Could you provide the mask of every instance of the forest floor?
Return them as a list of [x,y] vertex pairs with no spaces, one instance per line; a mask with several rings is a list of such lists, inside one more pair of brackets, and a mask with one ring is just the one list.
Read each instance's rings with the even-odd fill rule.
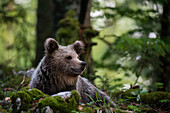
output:
[[80,98],[76,91],[71,91],[72,95],[69,97],[64,99],[58,96],[52,97],[43,93],[37,89],[33,89],[31,90],[27,87],[30,81],[30,77],[26,76],[20,71],[20,73],[16,73],[16,70],[7,68],[9,69],[6,69],[0,70],[0,113],[15,112],[22,112],[20,111],[29,112],[50,112],[62,112],[67,113],[71,112],[80,113],[102,113],[106,112],[107,113],[170,113],[170,93],[166,92],[145,92],[139,87],[133,89],[129,89],[125,91],[121,91],[115,92],[111,95],[110,94],[111,97],[117,105],[113,107],[108,104],[107,104],[99,99],[97,102],[93,101],[87,104],[78,103]]

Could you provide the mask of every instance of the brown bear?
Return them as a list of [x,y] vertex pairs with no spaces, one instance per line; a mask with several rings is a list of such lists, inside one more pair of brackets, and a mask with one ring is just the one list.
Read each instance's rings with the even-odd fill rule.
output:
[[[56,40],[52,38],[48,38],[45,42],[45,55],[39,64],[37,68],[33,74],[32,77],[31,81],[29,85],[32,88],[36,88],[44,92],[45,93],[50,95],[65,91],[77,90],[79,93],[81,97],[81,102],[86,103],[87,103],[93,100],[98,100],[98,96],[101,99],[106,101],[107,102],[111,102],[113,106],[114,105],[116,104],[109,99],[111,98],[98,89],[93,85],[86,79],[80,76],[83,72],[85,68],[86,64],[86,63],[80,60],[79,61],[79,56],[83,53],[85,48],[83,43],[80,41],[76,41],[72,44],[67,46],[60,46]],[[97,97],[95,96],[98,95]]]

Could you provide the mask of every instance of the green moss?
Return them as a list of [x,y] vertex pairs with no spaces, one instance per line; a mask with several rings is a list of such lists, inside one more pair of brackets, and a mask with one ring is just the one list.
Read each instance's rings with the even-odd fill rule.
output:
[[72,94],[70,98],[71,99],[73,99],[77,102],[75,103],[79,103],[80,97],[79,93],[75,90],[72,90]]
[[[30,95],[23,91],[19,91],[15,93],[14,93],[11,98],[13,106],[12,105],[13,111],[13,112],[17,112],[26,111],[28,110],[31,104],[31,97],[29,96]],[[17,105],[16,101],[19,97],[21,100],[21,104],[19,108],[20,109],[17,109]]]
[[[156,107],[160,107],[161,106],[163,108],[170,106],[170,93],[166,92],[153,92],[149,93],[146,93],[141,95],[141,99],[142,103],[152,105],[150,106]],[[164,102],[162,102],[160,101],[163,100],[168,100]]]
[[72,17],[66,17],[59,22],[59,27],[60,27],[57,32],[56,37],[59,42],[64,45],[67,45],[77,40],[78,38],[79,23],[78,20],[77,20]]
[[21,91],[25,91],[30,89],[28,86],[27,87],[23,87],[21,90]]
[[[47,97],[49,96],[45,94],[41,91],[35,88],[31,89],[29,87],[25,87],[20,90],[22,91],[19,91],[13,94],[11,98],[13,106],[13,112],[27,111],[29,108],[31,104],[34,100],[37,100],[41,98]],[[16,101],[18,97],[19,98],[21,99],[21,105],[19,110],[17,110],[17,105]]]
[[[164,109],[164,108],[166,109],[169,105],[170,107],[170,93],[166,92],[152,92],[150,93],[144,93],[140,94],[140,100],[143,104],[147,104],[152,107],[160,107]],[[128,90],[124,92],[120,91],[121,92],[117,92],[113,94],[112,95],[113,98],[118,98],[122,97],[120,98],[126,100],[122,102],[124,103],[127,102],[127,103],[132,102],[136,102],[136,100],[137,96],[132,94],[132,92],[136,92],[139,90],[137,89],[131,89],[129,90]],[[146,109],[145,113],[147,110],[151,110],[150,109]]]
[[51,97],[47,97],[43,99],[40,101],[39,101],[38,105],[39,109],[42,109],[46,107],[47,106],[49,106],[52,110],[56,112],[56,111],[58,112],[71,113],[69,112],[78,110],[78,104],[80,97],[81,96],[79,96],[77,91],[72,91],[72,93],[71,97],[65,100],[60,97],[60,96]]
[[74,17],[75,15],[75,11],[73,10],[69,10],[66,14],[67,17]]
[[24,91],[28,94],[29,94],[30,98],[31,96],[31,101],[40,99],[41,98],[49,96],[45,94],[41,91],[35,88],[28,90],[30,89],[26,90],[27,89],[26,87]]
[[65,111],[66,109],[66,102],[64,101],[65,100],[60,97],[47,97],[45,98],[40,101],[39,101],[38,105],[40,109],[45,108],[47,106],[48,106],[54,111]]
[[98,35],[100,33],[98,31],[88,28],[89,29],[85,29],[84,32],[85,37],[88,38],[94,37]]
[[135,100],[136,96],[137,95],[133,95],[132,92],[137,92],[138,89],[130,89],[126,91],[125,92],[121,91],[113,93],[112,96],[113,98],[117,98],[120,97],[124,99],[130,99],[127,101],[135,101],[136,99]]
[[0,106],[0,113],[7,113],[7,112],[4,108],[3,110]]
[[67,27],[71,28],[72,30],[76,30],[74,29],[78,30],[79,28],[79,24],[78,20],[74,19],[76,18],[70,17],[65,17],[64,19],[60,20],[58,24],[60,28],[65,27],[63,28]]
[[[69,111],[73,110],[77,110],[80,98],[80,97],[77,91],[76,90],[72,90],[72,94],[71,97],[68,98],[68,107]],[[71,108],[71,109],[70,110],[70,108]],[[72,108],[73,108],[73,109],[72,110]]]
[[72,29],[68,27],[64,27],[66,28],[60,28],[57,32],[57,36],[59,37],[66,38],[70,37],[71,39],[71,35]]
[[56,39],[63,45],[67,45],[71,43],[72,43],[77,40],[79,36],[78,35],[79,28],[79,24],[78,20],[74,18],[75,14],[74,10],[71,10],[67,12],[65,16],[65,18],[61,19],[58,24],[59,26],[59,28],[56,34]]

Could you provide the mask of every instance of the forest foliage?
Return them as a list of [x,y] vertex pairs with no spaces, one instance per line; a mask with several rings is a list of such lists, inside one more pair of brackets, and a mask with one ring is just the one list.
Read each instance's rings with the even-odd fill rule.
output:
[[[130,75],[135,74],[137,78],[142,75],[145,79],[151,79],[151,83],[155,84],[157,82],[161,82],[165,85],[170,83],[160,79],[169,79],[168,75],[164,78],[162,77],[164,72],[164,65],[166,65],[161,58],[166,59],[169,64],[169,59],[167,55],[170,49],[169,37],[168,33],[164,37],[162,31],[166,29],[162,25],[164,21],[170,22],[163,17],[163,9],[169,1],[159,1],[155,2],[151,0],[152,1],[148,1],[142,0],[136,1],[130,0],[132,1],[114,1],[116,6],[109,6],[113,1],[102,2],[103,4],[99,3],[98,1],[94,1],[94,6],[100,13],[96,18],[99,20],[105,18],[105,26],[106,31],[101,32],[101,35],[97,38],[102,41],[109,46],[105,49],[105,52],[101,58],[103,60],[100,64],[97,62],[100,66],[111,68],[116,70],[121,69],[125,70],[125,75],[129,76]],[[169,85],[164,86],[169,90]],[[109,60],[111,63],[103,62]],[[152,89],[156,88],[153,84]],[[132,84],[136,85],[136,81]],[[133,73],[129,74],[129,71]],[[122,26],[125,27],[126,28],[122,28]],[[110,60],[115,58],[115,60]]]

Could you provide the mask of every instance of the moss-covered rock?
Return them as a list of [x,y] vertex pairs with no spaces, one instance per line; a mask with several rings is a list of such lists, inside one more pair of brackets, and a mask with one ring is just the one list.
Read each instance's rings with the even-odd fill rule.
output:
[[12,102],[13,106],[12,104],[13,111],[11,111],[15,113],[23,111],[27,111],[31,105],[31,100],[32,100],[28,93],[27,93],[23,91],[19,91],[15,93],[14,93],[11,98]]
[[13,94],[11,98],[12,102],[12,112],[16,112],[27,111],[31,108],[31,104],[33,103],[36,104],[34,100],[37,100],[37,106],[39,109],[40,110],[45,110],[45,109],[48,105],[53,111],[58,112],[64,112],[69,113],[71,111],[77,111],[78,109],[78,108],[80,97],[77,91],[73,90],[71,96],[65,100],[62,97],[58,96],[51,97],[51,96],[45,94],[41,91],[35,88],[31,89],[28,88],[30,87],[26,87],[22,89],[19,91]]
[[29,89],[29,87],[25,87],[25,88],[20,91],[22,91],[27,92],[25,93],[29,94],[30,98],[31,96],[31,101],[41,99],[39,98],[43,98],[49,96],[45,94],[41,91],[35,88]]
[[60,97],[59,96],[55,97],[47,97],[43,99],[40,101],[39,100],[38,106],[41,111],[42,109],[47,107],[48,106],[54,111],[56,112],[59,111],[57,112],[62,111],[64,112],[66,110],[66,106],[65,105],[67,104],[66,101],[63,101],[65,100]]
[[29,109],[34,100],[37,100],[41,98],[47,97],[49,96],[45,94],[41,91],[35,88],[31,89],[28,87],[23,87],[25,88],[21,89],[22,90],[15,93],[11,96],[12,104],[12,108],[13,108],[12,112],[17,112],[30,110]]
[[43,108],[46,108],[48,106],[55,112],[57,113],[58,112],[70,113],[72,111],[76,111],[78,110],[78,106],[80,97],[77,91],[73,90],[72,93],[71,97],[69,97],[69,98],[65,100],[61,97],[60,96],[48,97],[45,98],[40,101],[39,102],[38,104],[39,110],[43,110]]

